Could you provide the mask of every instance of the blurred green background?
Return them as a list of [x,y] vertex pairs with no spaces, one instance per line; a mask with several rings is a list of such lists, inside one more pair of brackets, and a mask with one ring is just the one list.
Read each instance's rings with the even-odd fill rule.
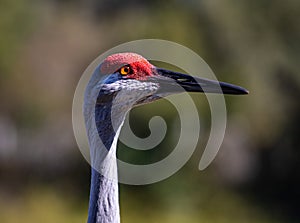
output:
[[[192,95],[199,109],[202,126],[201,139],[198,147],[191,160],[178,172],[166,180],[152,185],[142,186],[121,185],[120,192],[122,223],[143,222],[205,222],[209,223],[244,222],[300,222],[300,143],[299,139],[300,111],[299,101],[300,91],[300,28],[299,24],[300,1],[258,0],[253,1],[213,0],[200,1],[184,0],[147,1],[131,0],[59,0],[0,0],[0,222],[6,223],[23,222],[85,222],[87,217],[90,168],[79,152],[72,132],[71,113],[73,94],[80,76],[91,61],[104,51],[123,42],[144,38],[159,38],[177,42],[194,50],[209,64],[219,79],[241,85],[249,89],[251,95],[239,97],[227,96],[228,124],[224,142],[217,157],[209,168],[201,172],[197,168],[209,131],[210,113],[205,96]],[[178,121],[177,113],[167,101],[161,101],[132,110],[130,118],[137,136],[144,137],[149,134],[148,122],[152,115],[162,115],[170,126]],[[167,137],[158,147],[149,152],[137,152],[120,144],[119,157],[132,162],[159,160],[169,153],[174,139]]]

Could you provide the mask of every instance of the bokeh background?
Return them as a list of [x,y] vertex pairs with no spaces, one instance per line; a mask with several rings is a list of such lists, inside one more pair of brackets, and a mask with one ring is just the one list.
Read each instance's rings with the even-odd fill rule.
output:
[[[278,1],[257,0],[253,1],[213,0],[200,1],[184,0],[147,1],[135,0],[40,0],[0,0],[0,223],[29,222],[85,222],[87,217],[90,168],[79,151],[72,132],[71,115],[72,99],[78,80],[89,63],[102,52],[123,42],[144,38],[159,38],[177,42],[190,48],[200,55],[211,67],[219,79],[241,85],[249,89],[251,95],[239,97],[227,96],[228,124],[224,142],[217,157],[209,168],[201,172],[197,168],[209,132],[210,113],[205,96],[192,95],[199,109],[202,126],[201,139],[192,159],[178,172],[168,179],[153,185],[141,186],[120,185],[120,195],[122,223],[143,222],[205,222],[209,223],[242,222],[300,222],[300,142],[299,138],[300,114],[299,98],[300,94],[300,28],[299,24],[300,2],[296,0]],[[133,130],[140,138],[149,135],[148,122],[153,115],[162,115],[167,121],[169,127],[176,126],[178,115],[166,100],[132,110],[130,117]],[[121,144],[117,156],[134,163],[149,162],[161,159],[169,153],[176,139],[169,136],[153,151],[138,152]]]

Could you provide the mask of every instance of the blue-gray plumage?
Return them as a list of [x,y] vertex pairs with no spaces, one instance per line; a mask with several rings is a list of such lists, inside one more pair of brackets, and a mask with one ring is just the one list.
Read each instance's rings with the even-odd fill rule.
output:
[[127,112],[134,106],[151,102],[168,95],[183,92],[183,91],[192,92],[222,93],[227,94],[248,94],[247,90],[231,84],[204,79],[159,68],[158,69],[141,56],[133,53],[119,53],[107,57],[97,68],[93,74],[85,92],[84,105],[84,113],[86,128],[90,147],[91,165],[92,167],[91,174],[90,200],[89,204],[88,223],[120,223],[119,208],[117,167],[116,158],[117,140]]

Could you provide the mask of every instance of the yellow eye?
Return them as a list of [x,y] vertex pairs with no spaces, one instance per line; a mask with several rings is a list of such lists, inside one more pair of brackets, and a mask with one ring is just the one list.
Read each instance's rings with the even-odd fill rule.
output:
[[125,75],[129,74],[131,70],[129,66],[125,66],[120,69],[120,73],[121,75]]

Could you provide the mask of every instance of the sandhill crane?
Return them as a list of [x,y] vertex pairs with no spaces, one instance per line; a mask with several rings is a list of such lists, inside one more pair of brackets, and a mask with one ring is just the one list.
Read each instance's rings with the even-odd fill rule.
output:
[[[227,83],[204,79],[156,67],[140,55],[133,53],[119,53],[108,56],[96,69],[86,89],[84,101],[84,116],[90,148],[91,163],[92,167],[88,219],[88,223],[120,223],[117,172],[116,163],[116,159],[107,159],[104,157],[108,154],[116,156],[117,141],[121,127],[124,121],[126,113],[134,106],[151,102],[165,96],[186,91],[191,92],[221,93],[228,94],[248,94],[247,90],[241,87]],[[108,177],[99,170],[105,170],[107,166],[112,170],[110,174],[114,177]],[[103,143],[100,146],[95,138],[100,138]],[[96,132],[91,127],[92,124],[96,125]],[[99,151],[106,151],[107,154],[99,154]],[[103,156],[99,160],[98,156]]]

